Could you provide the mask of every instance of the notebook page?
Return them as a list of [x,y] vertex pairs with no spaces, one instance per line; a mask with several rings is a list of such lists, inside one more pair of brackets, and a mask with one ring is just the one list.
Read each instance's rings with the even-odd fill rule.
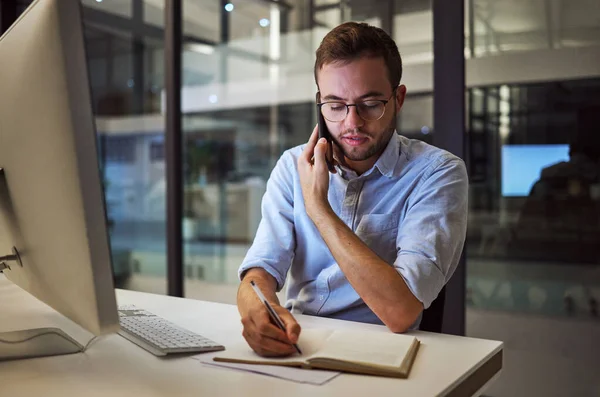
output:
[[373,365],[399,367],[410,349],[415,337],[408,335],[376,332],[346,331],[335,331],[329,338],[326,344],[316,356],[320,358],[326,358],[352,362],[359,362]]
[[237,361],[244,361],[262,363],[274,363],[297,362],[301,362],[309,358],[326,344],[326,341],[333,331],[321,329],[303,329],[300,335],[298,345],[303,355],[295,354],[288,357],[279,358],[269,357],[261,357],[252,350],[245,341],[232,346],[227,346],[225,351],[215,356],[215,358],[224,359],[233,359]]

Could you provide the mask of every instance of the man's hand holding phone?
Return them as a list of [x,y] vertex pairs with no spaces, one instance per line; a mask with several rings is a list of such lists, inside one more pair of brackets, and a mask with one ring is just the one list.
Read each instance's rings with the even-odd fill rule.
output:
[[318,126],[316,126],[309,140],[297,161],[299,177],[303,195],[305,208],[307,213],[311,219],[320,213],[324,210],[332,210],[328,200],[329,178],[330,176],[326,162],[326,155],[328,148],[328,144],[325,138],[318,138]]

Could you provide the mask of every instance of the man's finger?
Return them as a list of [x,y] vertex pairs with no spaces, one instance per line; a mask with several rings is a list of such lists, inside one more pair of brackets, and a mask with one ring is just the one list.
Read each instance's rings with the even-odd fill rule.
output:
[[300,326],[296,320],[290,312],[284,308],[281,308],[284,310],[278,311],[278,314],[282,320],[284,324],[287,331],[287,337],[291,343],[297,343],[301,330]]
[[296,351],[292,345],[284,345],[287,347],[284,349],[280,349],[277,347],[273,347],[269,346],[267,347],[260,345],[250,345],[255,352],[264,357],[284,357],[289,356],[295,353]]
[[318,128],[318,123],[313,129],[313,130],[309,138],[309,141],[307,141],[313,145],[317,143],[319,133]]
[[280,355],[288,355],[296,351],[292,344],[288,343],[284,343],[280,341],[265,337],[261,337],[259,341],[262,348],[269,351],[274,352]]
[[259,334],[255,334],[252,339],[256,346],[262,350],[270,351],[272,355],[288,355],[293,353],[296,349],[289,343],[284,343],[280,341]]
[[318,139],[318,124],[313,130],[305,148],[301,156],[302,159],[306,162],[310,163],[312,159],[314,150],[314,148]]
[[254,350],[261,355],[267,356],[278,356],[289,355],[295,351],[287,335],[280,329],[274,325],[269,323],[260,322],[258,326],[254,320],[244,322],[243,336],[252,348]]
[[242,335],[253,350],[262,356],[284,356],[292,354],[295,350],[291,344],[287,343],[283,343],[260,335],[252,330],[244,329],[243,333]]
[[270,321],[268,314],[266,319],[262,318],[256,321],[254,325],[260,334],[270,338],[276,340],[289,344],[290,342],[287,334],[282,330]]
[[314,165],[317,170],[321,170],[320,169],[328,171],[328,167],[326,163],[326,156],[328,148],[328,144],[325,138],[318,139],[318,141],[314,149]]

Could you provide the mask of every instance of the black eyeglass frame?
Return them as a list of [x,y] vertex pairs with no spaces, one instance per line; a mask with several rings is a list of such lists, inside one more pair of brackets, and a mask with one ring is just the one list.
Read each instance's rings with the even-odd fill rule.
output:
[[[349,113],[351,105],[357,108],[357,113],[362,120],[367,121],[376,121],[381,119],[385,115],[387,103],[389,103],[396,94],[397,87],[393,89],[391,96],[387,100],[377,99],[373,99],[365,101],[352,104],[347,104],[343,102],[339,101],[334,101],[318,102],[317,107],[319,108],[319,112],[323,115],[324,118],[331,122],[340,122],[345,120]],[[361,116],[358,106],[366,102],[380,102],[384,105],[382,114],[376,119],[366,119]],[[346,106],[346,113],[344,117],[340,120],[330,120],[323,114],[322,110],[322,106],[330,103],[334,103]]]

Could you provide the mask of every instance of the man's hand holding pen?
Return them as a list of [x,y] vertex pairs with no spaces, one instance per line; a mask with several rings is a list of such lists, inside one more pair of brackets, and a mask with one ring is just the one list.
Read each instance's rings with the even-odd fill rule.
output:
[[243,336],[251,348],[258,354],[265,357],[280,357],[294,354],[298,354],[296,346],[301,330],[300,326],[290,312],[275,301],[273,299],[269,300],[271,307],[277,315],[283,324],[285,331],[280,328],[271,317],[267,308],[260,299],[254,292],[250,284],[250,280],[244,280],[244,292],[251,296],[253,295],[253,299],[247,299],[244,309],[240,308],[241,319],[243,326]]

